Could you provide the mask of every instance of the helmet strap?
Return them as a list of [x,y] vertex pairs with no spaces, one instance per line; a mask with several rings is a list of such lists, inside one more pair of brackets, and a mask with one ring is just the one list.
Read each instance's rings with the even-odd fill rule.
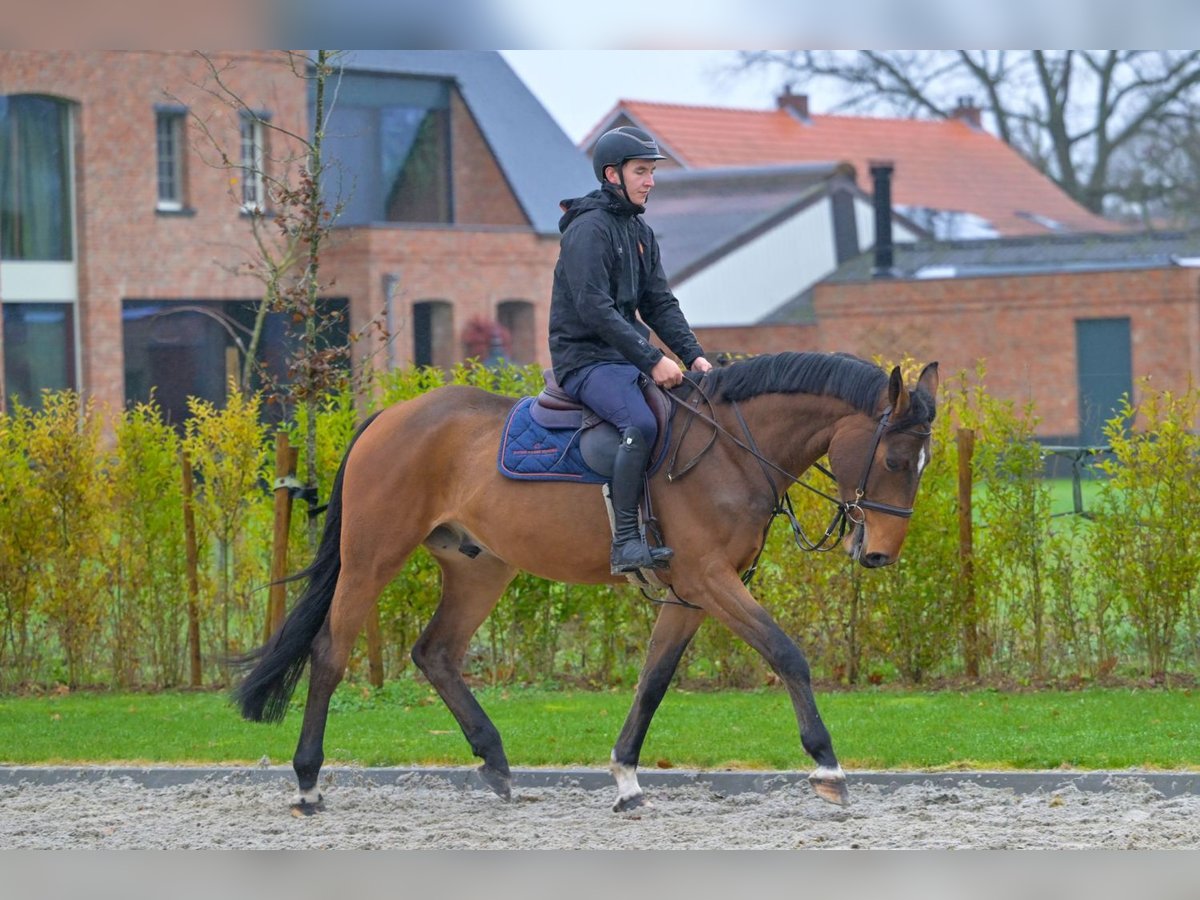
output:
[[629,195],[625,182],[623,171],[623,163],[622,166],[618,168],[618,175],[620,187],[623,195],[629,205],[635,205]]
[[616,172],[618,176],[617,186],[620,188],[621,192],[627,203],[636,207],[629,195],[623,174],[624,160],[620,165],[614,166],[610,166],[607,168],[613,168]]

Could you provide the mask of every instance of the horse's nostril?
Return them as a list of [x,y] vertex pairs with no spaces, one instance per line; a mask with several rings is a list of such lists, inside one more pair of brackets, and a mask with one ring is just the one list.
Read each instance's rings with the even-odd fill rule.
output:
[[874,568],[888,565],[891,561],[891,557],[887,554],[876,552],[865,554],[862,558],[862,565],[869,568]]

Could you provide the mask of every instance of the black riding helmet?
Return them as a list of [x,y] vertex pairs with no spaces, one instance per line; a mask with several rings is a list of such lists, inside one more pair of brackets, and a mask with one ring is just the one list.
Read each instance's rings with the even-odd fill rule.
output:
[[605,182],[604,171],[607,166],[613,166],[620,172],[621,166],[629,159],[644,159],[659,160],[667,158],[660,153],[656,142],[646,131],[630,126],[622,126],[606,132],[597,140],[593,153],[593,166],[596,176],[601,183]]

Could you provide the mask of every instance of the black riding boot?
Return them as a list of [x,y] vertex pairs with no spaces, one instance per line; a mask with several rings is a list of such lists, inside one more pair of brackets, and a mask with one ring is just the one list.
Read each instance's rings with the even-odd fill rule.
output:
[[612,574],[623,574],[645,568],[666,568],[674,552],[668,547],[649,548],[640,531],[638,506],[643,487],[643,480],[650,450],[638,429],[628,428],[623,432],[614,463],[611,491],[615,528],[610,560]]

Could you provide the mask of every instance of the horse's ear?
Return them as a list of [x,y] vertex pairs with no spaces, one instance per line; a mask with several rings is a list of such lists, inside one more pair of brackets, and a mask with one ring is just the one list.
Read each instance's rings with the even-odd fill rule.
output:
[[892,420],[898,420],[907,412],[910,400],[908,390],[903,381],[903,377],[899,366],[895,366],[891,373],[889,383],[889,404],[892,409]]
[[936,400],[939,383],[938,362],[934,361],[925,366],[920,375],[918,380],[917,387],[923,389],[928,392],[930,396]]

